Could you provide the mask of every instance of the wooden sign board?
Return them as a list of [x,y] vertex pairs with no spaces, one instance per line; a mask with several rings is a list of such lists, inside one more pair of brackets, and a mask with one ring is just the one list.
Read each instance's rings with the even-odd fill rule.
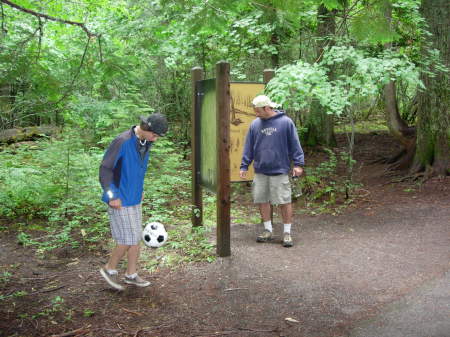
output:
[[253,98],[264,93],[264,83],[248,83],[230,82],[230,89],[231,103],[230,112],[230,182],[252,181],[254,176],[253,163],[249,168],[246,179],[244,180],[239,177],[240,166],[247,132],[251,123],[256,117],[252,105]]
[[199,121],[200,139],[199,144],[200,168],[200,184],[212,192],[216,192],[217,188],[217,122],[216,99],[216,83],[215,79],[201,80],[197,84],[197,94],[199,102],[199,108],[197,120]]

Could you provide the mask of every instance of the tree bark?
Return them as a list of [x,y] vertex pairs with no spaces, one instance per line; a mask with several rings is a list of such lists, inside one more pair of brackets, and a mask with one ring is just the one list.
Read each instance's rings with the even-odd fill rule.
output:
[[[383,94],[385,109],[385,118],[390,134],[402,144],[406,153],[410,152],[415,142],[414,128],[409,128],[406,122],[401,118],[398,107],[396,84],[394,81],[390,81],[383,87]],[[392,23],[392,6],[388,5],[385,11],[385,17],[390,26]],[[384,45],[384,49],[392,49],[392,43],[390,42]],[[411,162],[406,165],[410,166]]]
[[414,143],[414,128],[408,127],[405,121],[401,118],[398,107],[396,93],[396,86],[394,81],[390,81],[389,83],[385,85],[383,92],[384,93],[385,109],[385,116],[389,130],[391,135],[395,138],[406,148],[410,148]]
[[[431,70],[435,70],[435,75],[431,76],[427,73],[422,73],[422,80],[427,89],[419,93],[418,98],[417,133],[416,152],[413,165],[411,169],[413,173],[419,172],[432,166],[432,174],[443,175],[448,175],[450,172],[450,118],[448,108],[450,104],[450,84],[448,72],[441,71],[433,66]],[[422,52],[423,58],[429,58],[429,48],[433,48],[439,51],[440,62],[449,69],[450,51],[449,37],[450,17],[450,3],[446,0],[423,0],[421,11],[428,25],[428,30],[432,34],[428,39],[429,45],[425,44]]]
[[273,32],[271,36],[271,40],[270,42],[272,46],[276,49],[276,53],[272,53],[271,58],[271,65],[273,69],[277,69],[279,67],[280,63],[280,59],[279,55],[280,49],[280,39],[277,33],[278,32]]
[[[321,106],[319,102],[314,101],[311,105],[309,113],[306,117],[305,126],[307,129],[305,136],[305,141],[307,145],[312,146],[318,145],[331,146],[335,146],[336,142],[334,132],[334,120],[333,115],[327,114],[323,106]],[[336,11],[330,11],[323,5],[321,5],[318,10],[318,24],[317,31],[318,43],[316,53],[317,51],[317,63],[321,60],[324,51],[326,47],[331,46],[332,42],[330,39],[335,33],[335,17]],[[333,69],[328,74],[329,78],[333,79]]]

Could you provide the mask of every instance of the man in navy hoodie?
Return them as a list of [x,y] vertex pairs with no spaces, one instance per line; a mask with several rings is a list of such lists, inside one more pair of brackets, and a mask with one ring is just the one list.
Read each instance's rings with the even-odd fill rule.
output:
[[143,279],[137,274],[137,269],[142,231],[142,212],[141,203],[143,199],[143,188],[145,175],[149,158],[150,149],[153,144],[160,136],[164,136],[168,129],[168,122],[164,115],[157,113],[141,118],[140,124],[122,133],[113,140],[106,152],[100,166],[99,177],[103,192],[102,200],[108,205],[107,209],[109,217],[112,236],[116,244],[106,265],[100,269],[100,273],[110,286],[118,290],[125,289],[119,282],[116,268],[120,260],[127,254],[127,269],[124,279],[124,283],[142,287],[150,286],[150,282]]
[[[289,172],[294,178],[303,174],[304,154],[300,144],[296,128],[292,120],[282,111],[273,109],[279,106],[264,95],[260,95],[254,98],[252,102],[254,109],[257,118],[250,125],[246,138],[240,169],[240,177],[245,179],[249,165],[253,162],[255,173],[252,189],[254,203],[259,205],[260,214],[264,223],[264,232],[257,237],[257,242],[266,242],[272,239],[272,227],[270,205],[280,205],[284,227],[283,239],[282,243],[284,247],[292,247],[293,243],[291,235],[291,228],[293,212],[291,200],[291,187],[289,179]],[[293,166],[291,171],[291,162]]]

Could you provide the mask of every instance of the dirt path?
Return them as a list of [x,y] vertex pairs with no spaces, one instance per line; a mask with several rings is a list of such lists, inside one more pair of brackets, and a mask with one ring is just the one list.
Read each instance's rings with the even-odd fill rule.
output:
[[[369,193],[365,199],[338,216],[325,215],[297,218],[293,227],[295,246],[286,250],[279,242],[260,244],[255,242],[255,225],[233,225],[232,230],[232,257],[218,259],[215,263],[191,265],[175,271],[163,271],[148,276],[154,285],[144,289],[127,288],[123,293],[108,289],[98,273],[98,268],[106,257],[98,256],[63,258],[36,262],[32,252],[17,245],[6,235],[0,236],[0,266],[15,265],[9,288],[1,292],[12,295],[23,289],[28,294],[16,297],[15,306],[4,306],[0,300],[0,336],[49,336],[75,330],[70,336],[266,336],[344,337],[393,336],[388,329],[383,330],[383,324],[389,324],[389,318],[405,319],[408,310],[396,311],[396,303],[415,303],[414,312],[429,317],[428,324],[436,316],[430,315],[430,310],[439,310],[440,326],[434,331],[415,329],[412,321],[400,336],[423,337],[450,337],[450,326],[441,318],[450,315],[450,303],[443,293],[450,268],[450,179],[433,180],[420,187],[399,184],[386,185],[379,178],[380,169],[372,166],[367,168],[365,177]],[[429,294],[441,296],[436,305],[413,300],[426,298]],[[63,303],[50,303],[57,295],[65,299]],[[281,224],[275,224],[275,232],[281,235]]]

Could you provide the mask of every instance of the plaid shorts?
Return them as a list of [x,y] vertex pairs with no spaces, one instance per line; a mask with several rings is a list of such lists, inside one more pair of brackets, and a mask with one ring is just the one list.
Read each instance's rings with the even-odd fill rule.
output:
[[123,207],[116,209],[108,206],[108,213],[110,220],[110,226],[113,239],[119,244],[124,245],[136,245],[140,242],[142,234],[142,209],[141,204],[133,206]]

